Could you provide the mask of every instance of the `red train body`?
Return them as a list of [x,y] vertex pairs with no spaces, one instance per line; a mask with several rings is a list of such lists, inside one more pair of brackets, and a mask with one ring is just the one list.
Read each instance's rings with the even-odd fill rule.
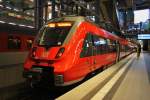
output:
[[31,79],[33,81],[48,81],[50,85],[51,84],[55,85],[56,86],[63,86],[72,84],[77,82],[81,80],[85,77],[90,73],[96,70],[109,64],[111,64],[117,61],[123,57],[129,54],[133,51],[132,46],[128,41],[108,32],[108,31],[105,30],[90,22],[83,17],[62,17],[64,18],[60,18],[54,19],[48,22],[40,31],[35,40],[33,44],[33,47],[28,56],[25,62],[24,67],[24,77]]
[[14,52],[18,51],[16,52],[20,51],[18,52],[27,51],[31,48],[32,42],[34,40],[34,36],[29,35],[17,34],[19,33],[13,34],[9,34],[7,32],[3,33],[0,33],[0,52]]
[[32,41],[34,40],[35,36],[35,29],[27,28],[15,25],[10,25],[6,23],[0,23],[0,52],[18,52],[29,51],[30,47],[31,49]]

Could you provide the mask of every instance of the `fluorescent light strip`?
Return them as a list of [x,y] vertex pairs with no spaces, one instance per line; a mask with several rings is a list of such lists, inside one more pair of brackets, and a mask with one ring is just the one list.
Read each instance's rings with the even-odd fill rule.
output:
[[15,23],[10,23],[12,22],[8,23],[9,24],[14,25],[18,25]]
[[18,9],[14,8],[15,11],[20,11]]
[[[18,24],[10,22],[11,23],[7,23],[8,24],[13,25],[17,25],[23,27],[34,28],[33,26],[27,26],[22,24]],[[7,22],[3,21],[0,21],[0,23],[5,23]]]
[[0,23],[7,23],[4,21],[0,21]]
[[0,5],[0,7],[5,7],[2,5]]
[[28,26],[21,24],[19,24],[19,26],[31,28],[35,28],[32,26]]
[[6,8],[8,9],[12,9],[12,8],[7,6]]
[[25,26],[27,25],[19,24],[19,26]]
[[25,26],[29,28],[35,28],[32,26]]

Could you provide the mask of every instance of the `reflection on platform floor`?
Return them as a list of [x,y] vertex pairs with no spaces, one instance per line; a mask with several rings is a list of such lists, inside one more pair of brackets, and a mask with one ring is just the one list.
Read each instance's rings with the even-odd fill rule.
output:
[[149,95],[150,89],[150,80],[149,82],[150,76],[150,53],[141,53],[140,57],[135,59],[131,66],[130,67],[124,79],[123,80],[112,98],[112,100],[150,100],[150,93]]

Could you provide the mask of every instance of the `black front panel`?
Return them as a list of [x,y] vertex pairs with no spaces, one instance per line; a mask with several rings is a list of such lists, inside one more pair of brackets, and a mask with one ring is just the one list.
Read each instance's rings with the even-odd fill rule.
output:
[[31,81],[38,82],[41,84],[43,84],[43,82],[46,86],[46,84],[50,86],[50,85],[54,85],[54,70],[53,72],[54,68],[52,67],[45,67],[33,66],[31,70],[27,72],[24,73],[24,77],[29,78],[31,78],[33,80]]

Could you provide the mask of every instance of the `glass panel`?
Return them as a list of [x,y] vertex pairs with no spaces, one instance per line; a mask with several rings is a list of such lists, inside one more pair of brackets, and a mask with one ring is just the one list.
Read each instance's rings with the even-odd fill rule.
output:
[[72,26],[70,25],[72,24],[64,23],[66,24],[62,23],[64,24],[60,23],[62,24],[58,23],[50,23],[52,24],[48,24],[45,28],[42,28],[44,29],[40,31],[40,34],[38,38],[38,45],[45,46],[49,46],[47,47],[52,46],[60,46],[62,45],[70,30]]
[[96,54],[102,54],[107,52],[106,47],[106,40],[105,39],[95,35],[93,36],[94,44],[95,48],[96,46],[96,51],[93,51],[98,53]]
[[88,33],[86,37],[85,38],[82,49],[80,56],[81,58],[84,57],[92,56],[92,43],[91,34]]
[[12,36],[8,36],[8,49],[20,49],[21,47],[21,39],[18,37]]
[[108,51],[109,52],[116,52],[116,45],[115,41],[108,39],[107,38],[107,43],[108,47],[107,45]]

